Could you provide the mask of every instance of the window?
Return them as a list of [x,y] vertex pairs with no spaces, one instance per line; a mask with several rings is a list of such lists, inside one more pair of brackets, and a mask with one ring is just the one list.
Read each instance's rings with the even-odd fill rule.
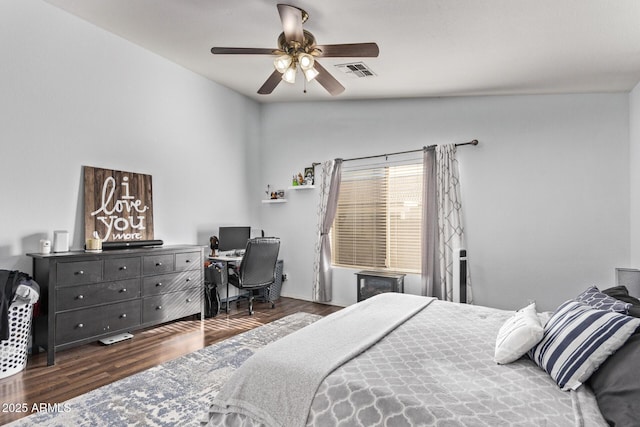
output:
[[387,269],[404,272],[419,273],[421,269],[421,234],[422,198],[422,163],[405,165],[371,167],[364,169],[343,169],[337,211],[331,233],[332,245],[332,264],[340,266],[362,268]]

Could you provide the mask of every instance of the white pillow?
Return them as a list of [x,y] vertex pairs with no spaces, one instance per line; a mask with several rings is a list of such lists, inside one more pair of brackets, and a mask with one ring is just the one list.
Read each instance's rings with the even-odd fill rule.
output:
[[497,335],[495,350],[494,361],[499,364],[505,364],[510,363],[520,358],[525,354],[542,339],[544,331],[536,312],[535,302],[516,312],[514,316],[507,320],[500,329]]
[[553,312],[545,311],[547,312],[538,312],[537,315],[541,325],[544,329],[544,327],[548,321],[549,321],[553,314]]

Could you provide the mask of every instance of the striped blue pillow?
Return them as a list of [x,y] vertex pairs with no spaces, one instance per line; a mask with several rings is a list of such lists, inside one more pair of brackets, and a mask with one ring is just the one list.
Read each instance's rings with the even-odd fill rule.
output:
[[528,352],[532,360],[548,373],[563,390],[575,390],[614,352],[625,343],[628,338],[640,325],[640,319],[635,318],[610,311],[599,310],[580,302],[573,300],[568,300],[559,307],[545,326],[542,340]]

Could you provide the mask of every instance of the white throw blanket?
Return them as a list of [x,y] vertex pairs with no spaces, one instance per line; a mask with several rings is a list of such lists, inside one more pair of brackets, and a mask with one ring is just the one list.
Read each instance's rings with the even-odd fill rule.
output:
[[236,412],[247,416],[267,426],[305,426],[311,403],[318,387],[324,378],[339,366],[366,350],[408,319],[432,302],[433,298],[393,293],[384,293],[334,313],[265,347],[250,358],[241,366],[214,399],[210,411],[223,413]]

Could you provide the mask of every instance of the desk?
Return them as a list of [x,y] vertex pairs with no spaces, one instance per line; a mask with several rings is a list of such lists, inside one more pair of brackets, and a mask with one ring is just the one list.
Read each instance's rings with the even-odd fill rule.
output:
[[229,311],[229,289],[228,272],[229,264],[234,265],[239,265],[242,260],[243,256],[230,256],[221,255],[212,257],[209,255],[208,259],[213,262],[217,262],[222,264],[221,273],[219,278],[220,284],[226,286],[225,305],[225,311],[228,315]]
[[[212,257],[210,255],[207,260],[222,264],[221,271],[219,277],[212,278],[217,284],[226,286],[225,308],[225,312],[229,313],[228,306],[230,299],[229,294],[229,289],[228,272],[229,264],[235,265],[239,265],[243,258],[242,256],[224,256],[220,255]],[[274,306],[274,302],[279,299],[283,280],[283,260],[279,259],[276,263],[276,267],[274,277],[274,283],[264,291],[263,295],[261,295],[265,300],[272,303],[272,309]],[[233,300],[238,299],[242,294],[237,294],[239,295],[230,300]]]

